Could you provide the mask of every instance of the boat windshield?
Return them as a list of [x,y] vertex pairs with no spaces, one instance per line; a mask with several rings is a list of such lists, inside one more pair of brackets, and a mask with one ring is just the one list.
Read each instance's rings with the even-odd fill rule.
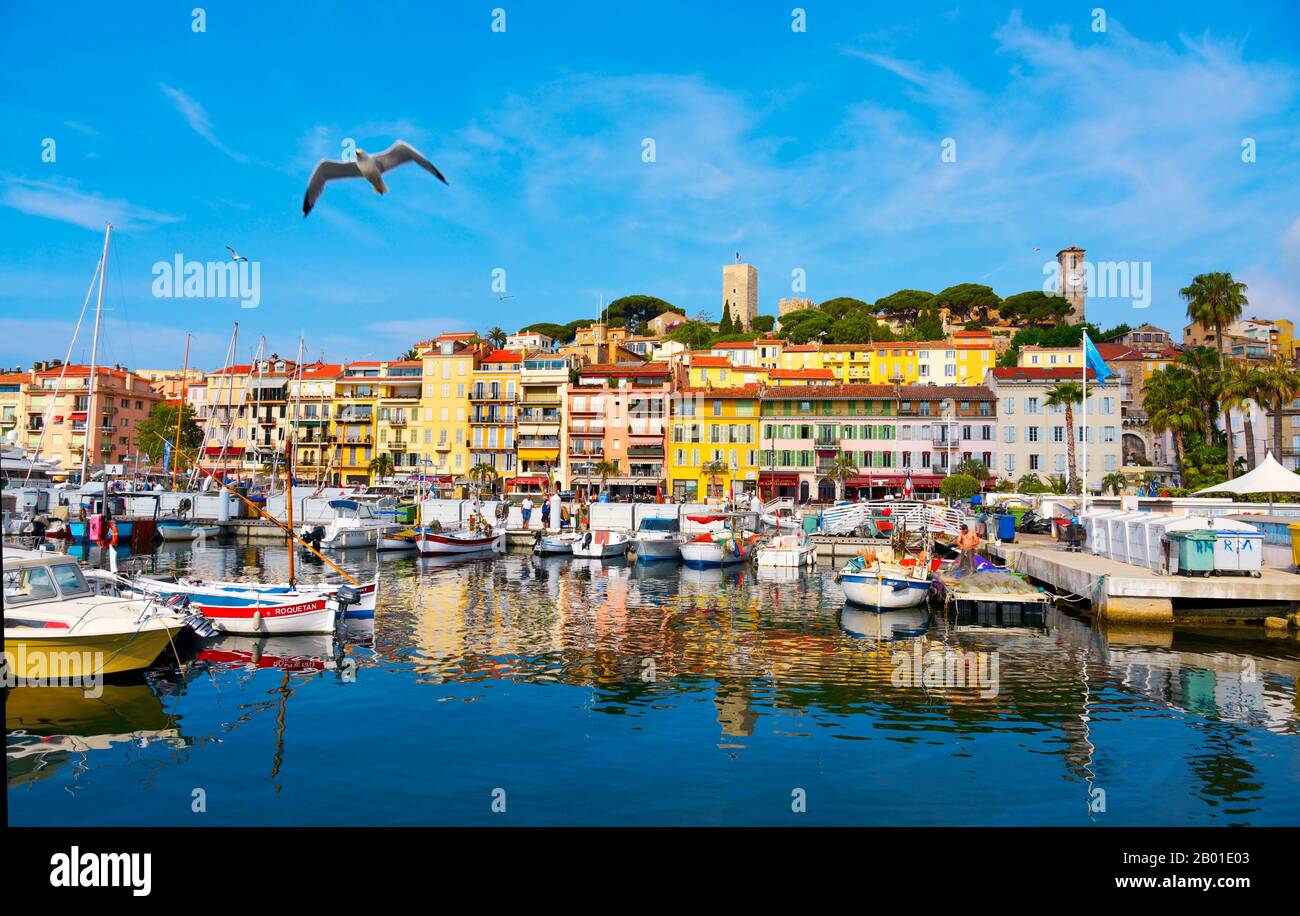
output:
[[643,518],[640,523],[639,530],[647,532],[666,532],[675,533],[679,531],[679,524],[677,519],[673,518]]
[[74,562],[55,564],[49,568],[62,595],[66,597],[76,596],[90,593],[91,589],[78,565]]
[[4,597],[5,603],[19,604],[57,598],[58,592],[47,568],[38,566],[4,571]]

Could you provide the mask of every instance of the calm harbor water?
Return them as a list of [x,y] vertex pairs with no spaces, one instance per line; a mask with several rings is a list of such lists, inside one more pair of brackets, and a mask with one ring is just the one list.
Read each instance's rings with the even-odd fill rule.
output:
[[[757,571],[691,571],[672,565],[640,567],[511,553],[504,558],[450,562],[362,554],[342,558],[349,570],[383,577],[376,621],[339,637],[220,641],[184,670],[109,685],[97,700],[70,690],[10,690],[6,707],[9,818],[12,824],[158,825],[539,824],[1207,825],[1300,823],[1300,710],[1296,690],[1300,644],[1250,630],[1178,631],[1172,634],[1107,633],[1059,610],[1014,625],[953,619],[941,609],[883,615],[847,610],[829,567],[772,579]],[[156,567],[210,576],[284,577],[288,559],[282,547],[211,547],[160,552]],[[902,660],[956,649],[988,653],[997,687],[928,685],[901,678]],[[191,810],[197,793],[207,810]]]

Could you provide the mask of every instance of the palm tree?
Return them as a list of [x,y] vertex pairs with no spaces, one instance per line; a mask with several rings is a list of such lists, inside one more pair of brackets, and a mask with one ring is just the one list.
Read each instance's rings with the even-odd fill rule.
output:
[[495,326],[489,330],[485,336],[496,348],[500,349],[504,347],[507,341],[508,337],[507,333],[499,327]]
[[1259,377],[1258,397],[1264,401],[1271,415],[1273,429],[1272,448],[1275,459],[1282,455],[1282,410],[1300,394],[1300,371],[1282,357],[1275,357],[1257,370]]
[[861,472],[850,455],[841,453],[832,460],[825,473],[825,478],[835,482],[838,495],[842,499],[844,495],[844,488],[848,479],[856,476]]
[[592,469],[600,478],[602,491],[605,489],[608,478],[612,476],[617,476],[619,472],[619,467],[617,463],[608,459],[604,459],[594,464]]
[[1023,494],[1028,494],[1041,493],[1049,490],[1048,487],[1036,473],[1028,472],[1020,477],[1015,483],[1016,492]]
[[[1187,303],[1187,316],[1207,329],[1213,328],[1215,333],[1216,349],[1221,359],[1226,358],[1223,336],[1223,330],[1239,319],[1248,303],[1246,284],[1234,280],[1230,273],[1215,272],[1196,276],[1190,285],[1180,290],[1180,294]],[[1228,443],[1228,474],[1232,477],[1233,463],[1232,431],[1226,406],[1223,410],[1224,428]],[[1216,412],[1210,411],[1211,416]]]
[[1115,471],[1107,474],[1101,479],[1101,489],[1103,493],[1109,491],[1116,495],[1120,495],[1125,489],[1127,485],[1127,478],[1121,471]]
[[[1051,493],[1055,495],[1065,495],[1073,491],[1077,492],[1077,488],[1070,483],[1065,476],[1058,476],[1054,475],[1049,477],[1046,485]],[[1077,478],[1073,484],[1078,483]]]
[[421,359],[420,351],[416,347],[412,346],[406,351],[398,357],[398,361],[415,361]]
[[497,470],[492,464],[484,463],[480,463],[473,466],[468,473],[469,478],[480,491],[485,487],[494,487],[496,478],[499,476]]
[[[1258,368],[1242,361],[1232,361],[1227,364],[1219,375],[1216,394],[1226,411],[1239,410],[1243,417],[1248,470],[1255,467],[1257,462],[1252,415],[1254,406],[1262,398],[1265,376]],[[1231,439],[1229,435],[1228,470],[1229,480],[1235,475],[1235,459]]]
[[1083,403],[1083,390],[1078,382],[1060,382],[1050,390],[1044,403],[1049,407],[1064,406],[1068,441],[1069,492],[1076,493],[1080,492],[1081,484],[1077,471],[1076,456],[1076,436],[1074,422],[1074,405]]
[[387,451],[376,455],[368,464],[368,469],[372,476],[372,482],[391,476],[394,472],[394,462],[392,457]]
[[1180,484],[1186,485],[1184,462],[1187,435],[1203,432],[1208,418],[1199,407],[1194,382],[1189,371],[1178,366],[1171,366],[1154,373],[1144,386],[1143,405],[1148,414],[1148,422],[1157,433],[1170,433],[1173,437],[1176,463],[1179,468]]
[[701,472],[710,482],[711,486],[716,486],[718,479],[729,474],[730,469],[728,464],[719,458],[705,462],[701,467]]

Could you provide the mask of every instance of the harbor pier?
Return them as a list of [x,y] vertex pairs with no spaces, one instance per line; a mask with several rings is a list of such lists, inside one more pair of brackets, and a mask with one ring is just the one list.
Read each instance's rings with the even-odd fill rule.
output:
[[1177,623],[1262,623],[1275,626],[1296,622],[1295,612],[1300,608],[1300,574],[1278,567],[1265,567],[1259,578],[1229,574],[1203,577],[1160,574],[1147,568],[1088,553],[1064,550],[1049,536],[1019,535],[1015,543],[988,542],[983,550],[998,562],[1047,586],[1067,600],[1090,605],[1097,617],[1118,623],[1173,625]]

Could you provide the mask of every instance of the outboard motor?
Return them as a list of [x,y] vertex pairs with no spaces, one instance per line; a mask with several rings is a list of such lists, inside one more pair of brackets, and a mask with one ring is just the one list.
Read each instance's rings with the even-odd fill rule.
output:
[[359,590],[355,586],[347,585],[342,585],[334,592],[334,597],[338,605],[339,612],[342,616],[346,616],[347,611],[350,606],[361,604],[361,596]]
[[325,535],[325,530],[323,526],[317,525],[310,528],[304,527],[303,538],[314,549],[319,551]]

